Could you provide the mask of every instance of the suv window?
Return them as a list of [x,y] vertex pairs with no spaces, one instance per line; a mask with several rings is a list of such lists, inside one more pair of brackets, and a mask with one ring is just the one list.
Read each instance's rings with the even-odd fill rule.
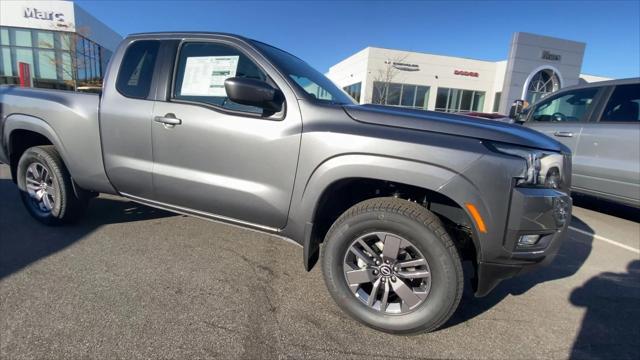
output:
[[573,91],[557,97],[552,98],[537,105],[532,114],[531,120],[541,122],[577,122],[586,120],[585,117],[592,105],[595,96],[600,88],[588,88]]
[[137,41],[133,43],[128,47],[122,60],[116,83],[116,87],[119,92],[126,97],[139,98],[143,99],[148,97],[149,93],[160,42],[151,40],[147,41]]
[[262,108],[239,104],[228,99],[224,85],[225,79],[233,77],[240,77],[268,81],[265,73],[259,69],[257,65],[244,54],[235,48],[226,45],[211,43],[187,43],[182,46],[179,56],[177,70],[175,75],[173,97],[175,99],[201,103],[231,110],[262,114]]
[[600,121],[611,122],[633,122],[640,121],[640,84],[629,84],[627,85],[620,85],[616,87],[607,104]]

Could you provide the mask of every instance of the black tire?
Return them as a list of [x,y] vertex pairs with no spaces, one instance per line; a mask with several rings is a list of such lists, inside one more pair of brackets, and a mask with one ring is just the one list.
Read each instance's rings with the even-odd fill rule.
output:
[[[358,203],[349,209],[338,218],[327,233],[324,244],[322,261],[324,278],[329,291],[336,302],[346,313],[369,327],[389,333],[404,334],[433,331],[443,325],[455,311],[461,299],[463,290],[463,271],[458,251],[439,218],[423,207],[410,201],[394,198],[375,198]],[[357,298],[348,286],[344,271],[344,262],[346,254],[353,242],[361,236],[373,231],[391,233],[402,237],[421,252],[428,264],[431,275],[430,289],[425,299],[408,313],[400,314],[387,314],[372,308]]]
[[[27,149],[20,158],[17,168],[17,183],[23,203],[30,214],[32,216],[41,223],[52,226],[71,223],[77,221],[84,213],[88,203],[88,197],[79,198],[74,191],[72,179],[60,156],[54,146],[38,146]],[[27,190],[27,169],[34,163],[40,164],[49,172],[53,186],[51,192],[55,200],[50,211],[43,211],[38,205],[36,200],[30,196]]]

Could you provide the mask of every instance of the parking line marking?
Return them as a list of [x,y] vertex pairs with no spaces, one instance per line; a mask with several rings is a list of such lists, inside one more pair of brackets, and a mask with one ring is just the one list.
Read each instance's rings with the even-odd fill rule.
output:
[[587,236],[592,236],[597,239],[611,244],[627,250],[633,252],[637,254],[640,254],[640,250],[624,244],[618,242],[604,237],[599,235],[590,233],[586,231],[576,228],[572,226],[569,226],[569,229],[577,232]]

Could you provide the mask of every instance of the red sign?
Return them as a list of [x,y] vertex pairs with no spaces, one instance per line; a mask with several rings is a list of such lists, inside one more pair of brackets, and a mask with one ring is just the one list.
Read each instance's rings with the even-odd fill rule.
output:
[[479,73],[478,72],[474,72],[461,70],[454,70],[454,74],[457,75],[475,77],[479,77]]
[[28,63],[20,62],[18,63],[19,67],[19,78],[20,86],[23,87],[31,87],[31,81],[30,66]]

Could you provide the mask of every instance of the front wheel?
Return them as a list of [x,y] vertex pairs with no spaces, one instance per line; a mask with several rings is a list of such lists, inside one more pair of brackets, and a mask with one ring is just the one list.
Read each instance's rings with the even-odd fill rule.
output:
[[17,169],[17,182],[23,203],[30,214],[39,221],[48,225],[56,225],[73,222],[83,214],[89,200],[85,197],[79,198],[74,191],[71,177],[55,147],[51,146],[36,146],[26,150],[20,158]]
[[333,298],[342,309],[357,320],[373,328],[390,333],[411,333],[434,330],[443,325],[454,312],[462,296],[463,284],[463,272],[459,255],[454,244],[437,216],[418,204],[395,198],[375,198],[358,203],[344,213],[333,225],[327,234],[323,250],[323,272],[326,284]]

